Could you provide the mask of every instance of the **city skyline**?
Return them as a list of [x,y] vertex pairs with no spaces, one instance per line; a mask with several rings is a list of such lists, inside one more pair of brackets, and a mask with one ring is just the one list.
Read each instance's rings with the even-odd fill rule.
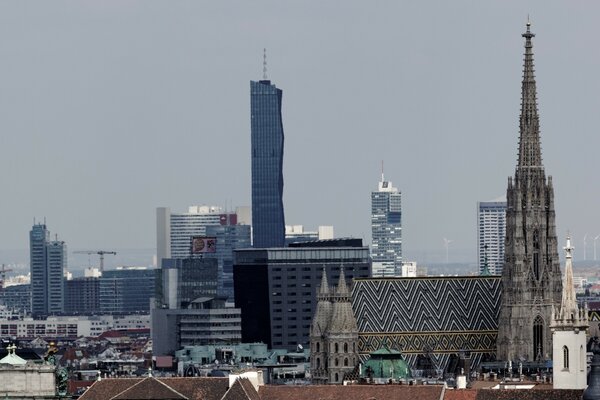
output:
[[[571,230],[577,259],[582,259],[583,234],[598,235],[600,212],[590,204],[598,195],[592,161],[599,144],[593,129],[600,123],[594,94],[600,83],[595,75],[600,59],[591,50],[598,32],[594,18],[598,5],[521,2],[482,5],[463,2],[433,6],[384,4],[376,8],[350,2],[346,8],[313,4],[279,7],[267,1],[264,8],[238,3],[240,16],[232,15],[225,6],[182,3],[174,6],[159,2],[86,4],[54,3],[31,8],[13,2],[0,5],[4,41],[0,45],[5,62],[0,68],[2,96],[0,183],[4,189],[0,258],[10,249],[27,249],[27,234],[33,218],[46,216],[49,224],[71,248],[154,248],[154,211],[163,205],[181,211],[190,204],[250,205],[250,121],[247,82],[262,77],[262,48],[268,50],[268,76],[287,93],[282,110],[286,133],[284,176],[285,221],[306,226],[333,225],[338,236],[355,236],[370,244],[369,196],[382,159],[403,197],[403,251],[408,261],[424,250],[444,256],[443,238],[451,239],[450,261],[466,251],[465,259],[476,260],[476,234],[472,209],[478,201],[504,197],[506,180],[516,165],[520,60],[513,55],[522,47],[519,35],[529,12],[540,41],[535,58],[545,66],[537,75],[544,153],[556,187],[557,232],[560,239]],[[55,179],[36,179],[41,171]]]

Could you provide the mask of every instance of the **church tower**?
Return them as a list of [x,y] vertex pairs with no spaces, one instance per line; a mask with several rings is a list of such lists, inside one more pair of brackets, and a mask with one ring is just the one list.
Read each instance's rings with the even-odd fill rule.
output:
[[338,284],[333,299],[333,306],[331,322],[328,333],[329,351],[329,383],[339,384],[343,383],[344,375],[353,371],[358,362],[357,350],[358,342],[358,331],[357,322],[352,309],[350,293],[346,284],[344,271],[342,267],[340,274]]
[[328,286],[326,273],[323,269],[323,275],[317,299],[317,308],[312,322],[310,335],[311,357],[311,372],[313,384],[342,384],[345,376],[353,372],[358,362],[358,331],[356,319],[352,309],[350,292],[345,280],[345,275],[342,267],[337,287],[332,291]]
[[572,259],[572,249],[569,237],[565,248],[566,254],[565,272],[563,286],[562,300],[559,308],[553,310],[552,318],[553,352],[553,377],[554,389],[585,389],[587,385],[587,379],[586,347],[587,343],[586,332],[589,327],[587,306],[580,310],[577,303],[573,280]]
[[310,331],[311,361],[311,374],[313,383],[318,384],[326,384],[328,380],[327,369],[328,371],[327,333],[329,328],[332,312],[332,306],[330,292],[325,268],[323,268],[322,278],[320,288],[317,294],[317,305],[315,315],[314,315]]
[[530,23],[527,23],[527,30],[523,35],[525,44],[518,157],[514,180],[509,177],[507,192],[505,255],[505,264],[502,275],[503,294],[500,312],[497,346],[497,360],[541,360],[552,358],[552,338],[550,328],[553,307],[560,304],[562,288],[555,223],[554,196],[551,176],[546,178],[541,153],[539,121],[532,44],[532,39],[535,35],[530,31]]

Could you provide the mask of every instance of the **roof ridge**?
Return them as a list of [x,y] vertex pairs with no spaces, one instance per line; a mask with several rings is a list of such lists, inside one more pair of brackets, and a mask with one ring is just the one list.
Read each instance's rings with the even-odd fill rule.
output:
[[140,381],[131,386],[112,397],[111,398],[110,400],[116,399],[124,393],[133,389],[144,382],[148,381],[149,380],[156,382],[157,382],[162,385],[170,391],[176,394],[182,398],[182,399],[189,400],[189,398],[166,384],[162,382],[158,379],[152,376],[150,376],[140,380]]

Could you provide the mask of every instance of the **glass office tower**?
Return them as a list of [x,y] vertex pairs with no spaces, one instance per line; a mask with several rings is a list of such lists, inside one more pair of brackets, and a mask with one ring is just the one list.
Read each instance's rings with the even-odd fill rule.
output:
[[283,175],[282,171],[284,136],[281,114],[282,90],[279,89],[268,80],[263,80],[256,82],[251,80],[251,110],[252,208],[253,247],[260,248],[283,247],[285,243],[285,225],[282,196],[283,192]]
[[49,232],[45,224],[38,224],[33,226],[30,232],[30,264],[32,300],[31,305],[31,312],[34,317],[44,317],[50,315],[61,314],[64,310],[64,279],[63,275],[66,268],[66,244],[62,241],[51,241]]
[[402,235],[401,212],[401,194],[398,189],[394,187],[390,181],[385,181],[382,173],[382,178],[378,186],[378,190],[371,193],[371,210],[372,244],[373,276],[401,276],[402,260]]

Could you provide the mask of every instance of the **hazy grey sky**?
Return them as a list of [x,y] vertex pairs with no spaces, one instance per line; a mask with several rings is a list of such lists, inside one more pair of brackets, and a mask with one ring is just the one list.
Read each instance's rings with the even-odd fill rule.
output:
[[558,233],[562,238],[570,229],[580,250],[583,236],[600,234],[600,217],[598,176],[600,65],[600,3],[588,1],[452,1],[422,2],[378,1],[144,1],[4,1],[0,3],[0,256],[8,249],[26,249],[33,218],[47,218],[48,227],[73,248],[151,248],[155,246],[155,206],[167,206],[182,212],[191,204],[250,205],[250,167],[249,80],[261,78],[263,46],[268,50],[268,77],[284,91],[283,104],[285,139],[284,174],[285,221],[313,228],[320,224],[334,225],[336,234],[370,239],[370,192],[378,184],[381,160],[385,160],[385,174],[403,193],[403,247],[408,259],[426,249],[442,253],[444,237],[454,240],[450,249],[474,261],[476,249],[476,202],[505,196],[507,177],[513,175],[516,161],[524,28],[528,13],[532,17],[544,162],[547,174],[554,176]]

